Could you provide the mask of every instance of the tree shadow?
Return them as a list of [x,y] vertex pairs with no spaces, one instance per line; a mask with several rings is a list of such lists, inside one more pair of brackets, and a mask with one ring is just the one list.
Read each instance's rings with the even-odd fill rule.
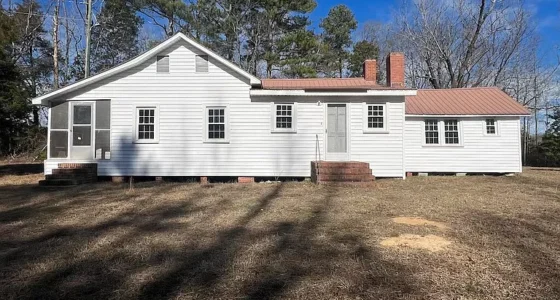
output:
[[476,233],[469,239],[463,239],[479,249],[481,243],[488,249],[502,253],[506,253],[507,257],[501,258],[512,260],[511,266],[520,266],[525,273],[517,273],[515,278],[508,278],[514,282],[519,281],[520,284],[527,285],[523,280],[529,280],[537,282],[531,284],[531,288],[525,291],[532,297],[543,299],[550,299],[557,298],[560,293],[560,264],[557,258],[560,253],[560,234],[557,229],[560,210],[550,210],[537,215],[531,214],[511,216],[495,214],[483,211],[473,211],[468,217],[473,220],[472,225]]
[[[236,199],[255,189],[237,185],[218,185],[212,189],[205,189],[195,184],[185,186],[189,192],[172,201],[157,201],[174,195],[175,189],[186,189],[184,184],[139,185],[136,192],[129,194],[120,186],[100,184],[62,191],[39,206],[27,206],[27,214],[0,214],[4,225],[37,222],[48,216],[55,218],[73,213],[73,209],[82,209],[95,200],[99,205],[134,204],[134,209],[124,210],[106,219],[87,226],[57,226],[18,238],[6,239],[0,237],[0,271],[7,276],[16,276],[22,269],[31,273],[27,284],[16,282],[0,289],[7,297],[55,299],[64,298],[140,298],[144,299],[179,298],[224,298],[269,299],[281,297],[323,298],[328,297],[396,298],[419,293],[410,270],[403,265],[384,259],[377,249],[364,243],[364,238],[350,229],[333,227],[333,208],[339,196],[336,186],[313,187],[325,196],[307,200],[303,193],[301,201],[312,201],[296,219],[276,217],[278,207],[288,209],[282,202],[286,202],[286,183],[263,186],[262,195],[249,201]],[[244,203],[242,213],[228,214],[240,203]],[[155,270],[148,278],[142,279],[141,274]],[[224,225],[213,219],[230,218]],[[105,199],[91,197],[103,191]],[[324,287],[315,291],[314,284]]]
[[16,164],[3,164],[5,165],[0,164],[0,178],[4,176],[13,175],[19,175],[38,174],[42,173],[44,168],[43,164],[37,163],[24,163],[20,164],[18,163]]

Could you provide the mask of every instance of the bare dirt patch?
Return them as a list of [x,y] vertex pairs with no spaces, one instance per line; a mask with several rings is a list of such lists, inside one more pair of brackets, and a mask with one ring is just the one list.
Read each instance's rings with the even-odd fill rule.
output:
[[432,252],[438,252],[447,249],[452,243],[446,239],[439,236],[433,235],[429,235],[423,236],[411,234],[403,234],[396,237],[392,237],[382,240],[380,244],[385,247],[403,247],[415,249],[426,250]]
[[446,225],[440,222],[431,221],[423,218],[417,217],[394,217],[396,218],[392,218],[393,222],[400,224],[404,224],[414,226],[430,226],[435,227],[441,230],[444,230],[448,228]]

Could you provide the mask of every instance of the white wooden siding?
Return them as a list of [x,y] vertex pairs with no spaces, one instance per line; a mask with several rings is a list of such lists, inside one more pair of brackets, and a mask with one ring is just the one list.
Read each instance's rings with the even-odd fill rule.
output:
[[[248,79],[242,77],[210,58],[207,73],[195,73],[196,55],[201,54],[185,43],[180,43],[157,55],[169,55],[169,74],[156,73],[156,58],[134,68],[73,93],[65,99],[77,100],[111,99],[111,160],[98,160],[98,175],[103,176],[250,176],[277,177],[310,177],[310,162],[316,159],[316,137],[318,136],[322,158],[325,158],[325,101],[320,105],[313,99],[307,98],[297,104],[297,133],[273,132],[271,118],[274,113],[271,102],[251,99]],[[387,109],[390,134],[363,134],[363,99],[350,103],[349,99],[336,99],[336,102],[349,102],[350,134],[350,159],[371,163],[374,176],[402,177],[404,173],[402,144],[403,132],[404,97],[368,97],[375,103],[388,103]],[[157,106],[159,110],[159,144],[143,144],[133,143],[136,106]],[[229,114],[228,144],[204,143],[205,106],[228,106]],[[60,160],[47,160],[44,165],[48,175]],[[287,100],[301,101],[301,99],[292,98]]]
[[376,98],[374,102],[368,103],[386,103],[388,132],[364,133],[364,122],[368,121],[364,117],[364,110],[368,108],[362,103],[351,103],[350,108],[351,128],[350,142],[351,160],[356,161],[368,162],[375,176],[380,177],[404,177],[403,160],[403,141],[404,119],[404,97],[385,97],[383,98]]
[[521,172],[520,131],[520,121],[519,117],[496,118],[499,127],[497,136],[485,135],[485,118],[461,118],[461,146],[424,146],[424,119],[416,117],[407,117],[405,124],[405,168],[407,172],[461,172],[484,173],[498,173]]

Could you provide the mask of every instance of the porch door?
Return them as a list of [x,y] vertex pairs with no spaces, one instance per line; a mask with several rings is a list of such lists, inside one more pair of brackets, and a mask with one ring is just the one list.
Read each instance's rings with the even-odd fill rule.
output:
[[346,104],[327,104],[327,160],[348,160],[347,125],[347,108]]
[[82,103],[72,103],[72,111],[71,142],[71,159],[84,160],[93,160],[93,144],[92,140],[93,132],[93,103]]

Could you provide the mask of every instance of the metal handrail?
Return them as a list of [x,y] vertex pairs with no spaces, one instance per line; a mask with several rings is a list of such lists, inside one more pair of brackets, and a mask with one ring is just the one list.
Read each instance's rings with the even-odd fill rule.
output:
[[319,163],[321,160],[320,142],[319,141],[318,134],[316,134],[316,142],[315,157],[315,161],[316,175],[315,173],[318,182],[319,174]]

